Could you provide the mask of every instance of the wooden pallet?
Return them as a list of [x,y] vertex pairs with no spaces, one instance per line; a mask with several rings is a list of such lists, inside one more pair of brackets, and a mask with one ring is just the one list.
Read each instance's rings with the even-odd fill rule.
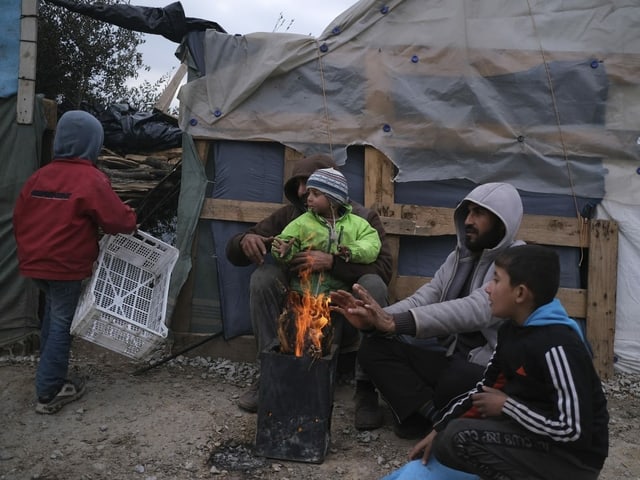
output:
[[[588,259],[587,289],[561,288],[558,296],[571,317],[586,319],[587,336],[593,349],[595,367],[603,379],[609,378],[613,373],[618,243],[618,225],[613,221],[526,214],[516,238],[532,243],[580,248],[584,258]],[[374,148],[366,147],[365,152],[364,202],[366,207],[376,210],[380,216],[392,245],[394,260],[394,272],[397,272],[397,262],[400,246],[400,238],[404,236],[429,236],[454,235],[453,209],[403,204],[397,204],[394,199],[393,176],[393,163]],[[207,198],[203,203],[200,219],[222,220],[240,222],[258,222],[283,205],[278,203],[267,203]],[[420,286],[429,281],[429,277],[401,276],[394,273],[390,286],[390,296],[392,301],[404,298],[411,294]],[[293,150],[285,149],[285,177],[287,179],[295,162],[301,155]],[[200,140],[197,144],[202,160],[207,158],[207,142]]]

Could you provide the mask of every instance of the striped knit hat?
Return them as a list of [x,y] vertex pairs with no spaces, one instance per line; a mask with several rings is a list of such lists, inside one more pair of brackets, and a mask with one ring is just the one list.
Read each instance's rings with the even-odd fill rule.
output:
[[311,174],[306,183],[306,188],[313,188],[323,193],[336,202],[343,205],[348,203],[348,187],[346,179],[343,174],[333,168],[323,168],[325,169],[320,169]]

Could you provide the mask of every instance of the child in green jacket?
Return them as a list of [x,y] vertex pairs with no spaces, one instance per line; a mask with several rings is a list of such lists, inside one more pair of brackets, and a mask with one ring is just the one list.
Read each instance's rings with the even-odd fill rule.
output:
[[[348,200],[348,187],[346,179],[343,174],[332,168],[318,169],[307,179],[307,212],[293,220],[274,240],[272,246],[272,254],[276,260],[284,264],[288,263],[295,254],[308,250],[320,250],[340,257],[349,262],[367,264],[375,261],[380,251],[381,243],[378,232],[363,218],[351,213],[352,208]],[[329,273],[311,272],[309,280],[313,295],[339,289],[350,289],[351,285],[347,285]],[[302,293],[300,276],[292,278],[290,288]]]

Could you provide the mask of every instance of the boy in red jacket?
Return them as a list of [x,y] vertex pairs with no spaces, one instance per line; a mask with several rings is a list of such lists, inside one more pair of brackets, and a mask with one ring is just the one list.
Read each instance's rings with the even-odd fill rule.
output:
[[107,234],[130,233],[136,231],[136,215],[133,209],[123,203],[111,187],[108,177],[95,166],[105,136],[101,124],[94,116],[82,111],[68,111],[60,118],[55,136],[53,161],[35,172],[25,183],[17,200],[13,217],[13,223],[21,275],[32,278],[45,295],[44,313],[41,324],[40,357],[36,375],[37,413],[54,414],[64,405],[79,398],[86,389],[82,379],[67,379],[67,373],[71,341],[70,328],[81,291],[82,280],[91,276],[94,263],[99,253],[99,227]]

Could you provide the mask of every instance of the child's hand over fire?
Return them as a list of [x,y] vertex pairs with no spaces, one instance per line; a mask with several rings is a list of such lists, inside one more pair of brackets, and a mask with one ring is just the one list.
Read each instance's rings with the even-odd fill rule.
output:
[[288,241],[281,238],[275,237],[272,244],[272,250],[276,252],[282,258],[286,258],[290,250],[296,240],[295,238],[290,238]]

